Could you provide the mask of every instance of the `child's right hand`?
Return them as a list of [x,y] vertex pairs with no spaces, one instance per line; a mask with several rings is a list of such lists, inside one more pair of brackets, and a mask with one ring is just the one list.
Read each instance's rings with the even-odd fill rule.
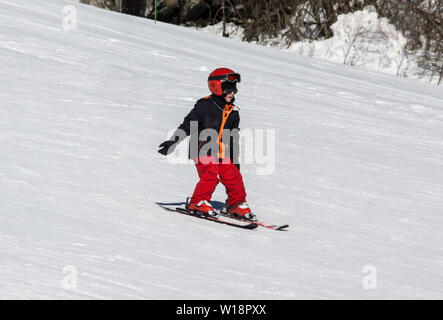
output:
[[171,153],[175,150],[175,141],[168,140],[160,144],[159,147],[160,148],[158,151],[160,154],[167,155]]

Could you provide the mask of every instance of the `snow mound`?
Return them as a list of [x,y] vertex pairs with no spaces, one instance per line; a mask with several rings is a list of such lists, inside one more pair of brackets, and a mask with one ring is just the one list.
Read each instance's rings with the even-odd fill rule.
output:
[[[408,39],[386,18],[380,17],[373,6],[366,6],[363,10],[338,16],[338,19],[331,27],[334,36],[328,39],[310,41],[308,40],[293,42],[288,49],[283,35],[287,30],[283,30],[277,37],[263,39],[262,44],[296,53],[303,56],[312,57],[337,63],[364,68],[365,69],[432,83],[437,83],[438,79],[433,72],[424,68],[420,62],[423,52],[419,50],[413,54],[404,49]],[[228,22],[226,28],[229,38],[241,41],[243,37],[244,29]],[[206,32],[221,35],[223,27],[221,22],[217,24],[198,29]]]
[[401,74],[406,67],[408,58],[404,50],[407,40],[386,18],[379,17],[377,13],[367,6],[364,10],[338,16],[338,20],[331,27],[334,36],[326,40],[307,42],[302,42],[294,43],[290,50],[296,51],[300,54],[344,64],[362,67],[369,69],[391,74]]

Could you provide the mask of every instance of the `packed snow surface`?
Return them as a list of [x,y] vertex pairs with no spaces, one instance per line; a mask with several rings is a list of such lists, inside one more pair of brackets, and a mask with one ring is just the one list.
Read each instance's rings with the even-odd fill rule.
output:
[[[62,0],[0,0],[0,298],[101,299],[340,299],[443,298],[443,92],[440,87],[314,59],[218,37],[198,31],[111,12]],[[250,206],[262,220],[291,226],[286,233],[259,228],[253,231],[238,229],[163,210],[156,203],[180,203],[191,194],[198,177],[192,164],[177,164],[177,154],[165,158],[157,153],[157,146],[177,127],[198,98],[208,95],[206,80],[210,70],[225,65],[243,74],[236,101],[240,109],[242,132],[275,132],[275,153],[267,157],[270,170],[261,170],[267,165],[259,160],[241,164]],[[220,184],[212,200],[223,203],[226,196]]]

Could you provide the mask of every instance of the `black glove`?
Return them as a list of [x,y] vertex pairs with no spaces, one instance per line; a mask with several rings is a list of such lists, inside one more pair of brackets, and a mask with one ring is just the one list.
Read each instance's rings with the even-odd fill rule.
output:
[[160,154],[167,155],[171,153],[175,150],[175,147],[176,141],[173,141],[169,140],[160,144],[159,147],[160,148],[158,151]]

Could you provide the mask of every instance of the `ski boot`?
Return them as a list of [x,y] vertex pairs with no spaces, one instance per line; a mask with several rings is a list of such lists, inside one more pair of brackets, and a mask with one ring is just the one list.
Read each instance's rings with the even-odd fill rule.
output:
[[187,208],[188,210],[203,214],[204,215],[212,217],[216,217],[218,215],[217,214],[211,204],[206,200],[202,200],[197,203],[192,203],[192,202],[187,205]]
[[244,220],[252,221],[257,221],[257,219],[256,215],[252,213],[247,203],[243,202],[236,205],[237,206],[229,207],[228,205],[228,212],[231,216]]

